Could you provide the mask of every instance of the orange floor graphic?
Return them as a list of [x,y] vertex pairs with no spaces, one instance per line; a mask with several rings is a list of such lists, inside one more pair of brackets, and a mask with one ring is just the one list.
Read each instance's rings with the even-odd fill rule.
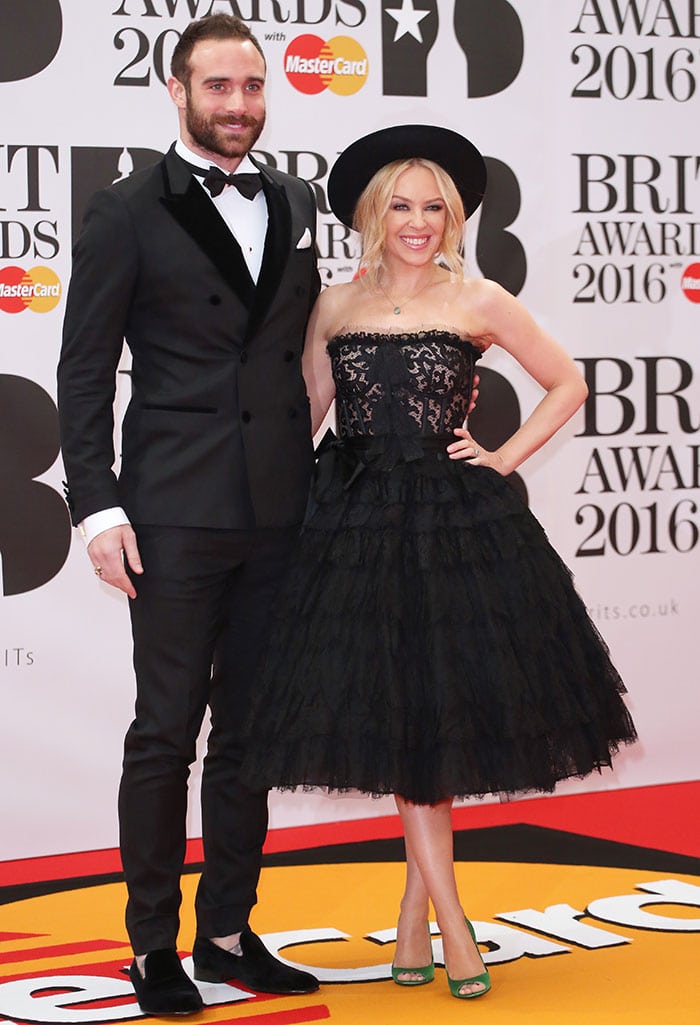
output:
[[[390,981],[396,911],[404,880],[399,822],[393,818],[283,831],[270,835],[253,926],[281,957],[317,972],[322,984],[316,995],[292,998],[257,996],[236,985],[200,985],[207,1010],[192,1019],[193,1024],[280,1025],[324,1021],[337,1025],[443,1025],[465,1021],[512,1025],[523,1020],[541,1025],[627,1025],[698,1025],[700,1018],[700,834],[696,811],[700,783],[472,807],[455,810],[457,872],[465,909],[473,920],[494,987],[487,996],[465,1003],[449,996],[437,926],[432,922],[435,982],[418,988],[400,988]],[[123,924],[124,887],[113,851],[0,864],[0,1024],[91,1025],[142,1018],[124,970],[131,957]],[[181,949],[187,967],[194,930],[192,905],[199,867],[193,861],[184,877]]]

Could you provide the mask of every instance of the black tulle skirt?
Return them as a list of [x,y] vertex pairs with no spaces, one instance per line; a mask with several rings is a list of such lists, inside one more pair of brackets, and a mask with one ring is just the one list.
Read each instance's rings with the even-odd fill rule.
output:
[[626,690],[572,583],[571,574],[547,540],[543,529],[508,482],[493,470],[448,460],[443,450],[449,439],[431,439],[405,452],[395,443],[359,442],[331,447],[322,455],[311,507],[270,625],[269,644],[248,730],[248,753],[243,775],[255,787],[355,789],[375,795],[395,793],[415,803],[434,803],[446,797],[551,791],[558,781],[608,766],[618,746],[637,737],[621,696]]

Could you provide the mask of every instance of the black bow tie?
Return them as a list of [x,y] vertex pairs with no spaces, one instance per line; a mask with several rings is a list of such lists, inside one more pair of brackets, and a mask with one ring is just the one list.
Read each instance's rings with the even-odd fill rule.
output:
[[253,200],[262,187],[261,176],[257,173],[250,173],[228,174],[215,166],[211,166],[208,170],[187,164],[193,174],[203,178],[203,183],[213,197],[220,195],[226,185],[233,185],[247,200]]

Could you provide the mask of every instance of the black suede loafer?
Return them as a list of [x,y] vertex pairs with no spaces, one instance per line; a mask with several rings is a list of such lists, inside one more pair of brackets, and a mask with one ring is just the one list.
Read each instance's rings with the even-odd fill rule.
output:
[[240,936],[241,955],[231,954],[206,938],[196,938],[193,949],[194,974],[197,981],[220,982],[234,981],[242,983],[255,992],[287,995],[312,993],[319,988],[318,980],[309,973],[283,964],[268,951],[261,939],[247,925]]
[[129,974],[140,1008],[146,1015],[164,1015],[191,1014],[201,1011],[204,1005],[198,989],[186,974],[175,949],[160,949],[147,953],[145,960],[143,977],[134,959],[129,970]]

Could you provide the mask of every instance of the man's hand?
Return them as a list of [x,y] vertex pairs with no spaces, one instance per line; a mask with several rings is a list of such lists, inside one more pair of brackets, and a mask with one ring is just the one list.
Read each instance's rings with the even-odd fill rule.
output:
[[136,597],[136,591],[125,569],[125,561],[134,573],[142,574],[143,570],[137,545],[135,533],[129,524],[122,524],[99,533],[88,545],[87,551],[96,573],[102,581],[123,591],[132,599]]

